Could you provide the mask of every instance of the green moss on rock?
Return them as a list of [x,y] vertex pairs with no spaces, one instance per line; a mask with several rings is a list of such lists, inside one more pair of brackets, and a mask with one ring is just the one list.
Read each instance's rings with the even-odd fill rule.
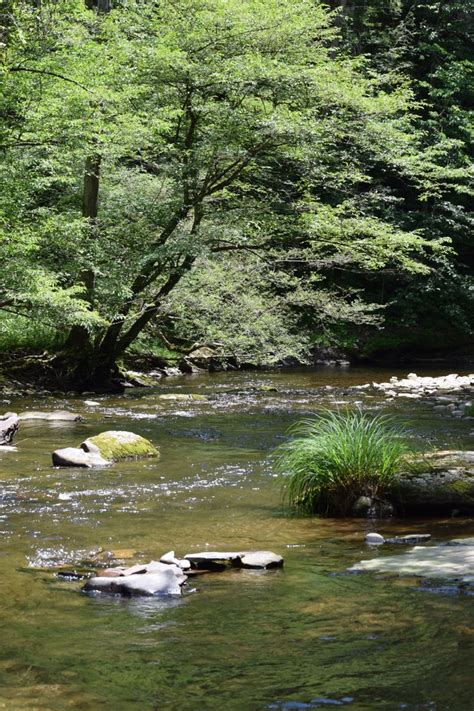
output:
[[155,446],[148,440],[136,434],[125,431],[106,431],[88,439],[80,446],[87,451],[97,448],[103,458],[112,461],[117,461],[125,459],[133,459],[151,457],[159,457],[159,453]]

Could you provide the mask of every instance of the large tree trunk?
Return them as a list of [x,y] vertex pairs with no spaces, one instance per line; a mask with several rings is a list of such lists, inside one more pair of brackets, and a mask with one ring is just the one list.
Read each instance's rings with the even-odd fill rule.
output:
[[[91,241],[97,238],[97,219],[98,215],[101,159],[100,154],[94,153],[87,157],[85,161],[83,185],[82,210],[83,217],[88,220]],[[70,330],[65,346],[66,350],[74,353],[89,352],[92,348],[90,332],[83,325],[76,325]],[[79,279],[84,285],[85,289],[84,297],[93,307],[95,284],[95,273],[91,267],[81,272]],[[112,0],[85,0],[86,6],[90,9],[96,9],[100,12],[109,12],[112,8]]]
[[[90,234],[90,240],[97,239],[97,221],[98,211],[101,157],[97,153],[86,158],[84,174],[82,214],[88,221],[88,227]],[[87,328],[81,325],[76,325],[71,330],[65,345],[66,350],[78,353],[91,350],[92,346],[90,334]],[[93,268],[88,268],[81,272],[79,279],[84,285],[85,289],[84,299],[92,306],[94,301],[95,275]]]

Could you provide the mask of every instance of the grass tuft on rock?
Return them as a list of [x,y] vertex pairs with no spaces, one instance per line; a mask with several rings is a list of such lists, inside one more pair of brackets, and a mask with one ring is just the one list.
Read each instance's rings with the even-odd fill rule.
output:
[[404,467],[408,450],[402,439],[403,432],[391,417],[382,415],[369,416],[359,410],[342,412],[325,412],[319,417],[301,422],[292,427],[289,432],[294,437],[277,449],[277,467],[279,472],[286,475],[285,492],[289,505],[300,512],[330,515],[348,515],[357,497],[364,496],[381,499],[397,474]]

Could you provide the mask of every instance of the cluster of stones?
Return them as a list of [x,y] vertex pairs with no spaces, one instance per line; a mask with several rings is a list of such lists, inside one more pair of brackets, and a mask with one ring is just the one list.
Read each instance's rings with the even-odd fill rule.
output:
[[18,430],[21,422],[26,421],[39,420],[51,422],[79,422],[84,420],[79,414],[63,411],[46,412],[36,411],[26,411],[18,414],[13,412],[8,412],[0,416],[0,446],[10,446],[12,441]]
[[394,376],[386,383],[373,383],[367,386],[358,386],[359,390],[370,387],[382,393],[389,399],[401,398],[418,399],[431,405],[435,412],[450,414],[454,417],[474,417],[473,395],[474,391],[474,374],[463,376],[453,374],[437,377],[421,377],[414,373],[409,373],[406,378],[400,379]]
[[125,567],[121,566],[101,570],[98,574],[88,579],[83,588],[83,592],[105,593],[128,596],[146,596],[179,595],[189,576],[211,572],[220,572],[230,567],[266,570],[283,566],[283,557],[269,551],[205,552],[189,554],[180,559],[176,557],[174,551],[170,551],[161,557],[159,561]]

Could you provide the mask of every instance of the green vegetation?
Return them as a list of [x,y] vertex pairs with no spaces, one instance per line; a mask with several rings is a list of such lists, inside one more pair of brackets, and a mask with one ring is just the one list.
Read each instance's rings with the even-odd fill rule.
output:
[[159,452],[154,445],[146,439],[138,435],[129,432],[113,431],[108,431],[89,438],[86,442],[98,448],[101,456],[105,459],[112,461],[119,461],[125,459],[131,459],[143,457],[159,457]]
[[359,496],[381,498],[398,472],[404,467],[407,448],[401,439],[402,433],[390,417],[378,415],[370,416],[359,411],[332,412],[328,411],[316,419],[301,422],[291,429],[290,433],[295,436],[277,450],[279,471],[287,475],[286,494],[290,506],[302,512],[338,515],[347,515]]
[[[420,334],[414,343],[430,343],[424,333],[439,332],[447,322],[457,341],[472,337],[472,242],[468,201],[472,193],[472,167],[470,162],[472,70],[467,24],[472,2],[330,2],[332,9],[317,0],[144,0],[43,0],[8,0],[2,13],[0,136],[0,310],[17,320],[0,344],[7,351],[26,341],[19,333],[31,333],[30,350],[57,352],[57,370],[67,388],[106,388],[119,360],[140,340],[152,352],[187,352],[195,342],[243,362],[270,364],[286,359],[306,360],[315,343],[370,344],[376,329],[396,323],[403,347],[404,332]],[[23,326],[25,318],[44,325],[49,337],[38,339]]]

